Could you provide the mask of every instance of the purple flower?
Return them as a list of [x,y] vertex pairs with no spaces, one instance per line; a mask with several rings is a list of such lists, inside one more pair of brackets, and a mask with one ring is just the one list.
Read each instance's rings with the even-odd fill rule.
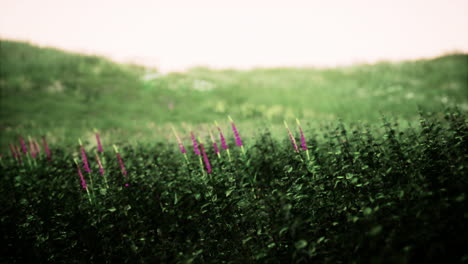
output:
[[210,163],[207,155],[205,151],[204,147],[202,143],[200,143],[201,153],[202,151],[203,158],[207,172],[209,175],[212,171],[211,165]]
[[124,165],[123,161],[119,152],[117,152],[116,155],[117,155],[117,159],[118,159],[121,170],[123,175],[127,177],[127,172]]
[[172,128],[173,132],[177,140],[180,150],[182,154],[186,154],[186,150],[181,139],[180,138],[173,127]]
[[22,150],[25,154],[29,151],[28,150],[26,146],[26,144],[22,136],[19,136],[20,141]]
[[36,140],[37,139],[33,139],[34,148],[37,154],[38,153],[39,154],[40,153],[40,149],[39,145]]
[[104,170],[98,154],[96,153],[95,155],[97,163],[98,163],[100,174],[102,176],[104,176]]
[[235,137],[236,143],[237,146],[241,147],[243,145],[242,142],[241,138],[236,127],[234,122],[230,116],[229,117],[229,118],[231,122],[232,129]]
[[16,148],[10,143],[9,145],[11,153],[14,159],[17,159],[18,153],[16,152]]
[[217,128],[219,132],[221,144],[221,146],[224,150],[228,150],[229,148],[227,144],[224,136],[220,127],[217,127]]
[[37,156],[36,148],[35,147],[33,142],[31,138],[29,138],[29,143],[30,147],[29,150],[30,148],[30,153],[33,159],[34,157],[34,160]]
[[295,152],[299,152],[299,151],[296,141],[289,128],[285,120],[284,122],[285,126],[288,132],[289,137],[292,144],[294,148]]
[[48,160],[51,161],[51,152],[50,150],[46,139],[45,136],[42,136],[43,146],[44,144],[44,149],[46,153],[46,155]]
[[301,140],[301,146],[302,150],[308,150],[305,137],[303,133],[303,131],[301,127],[300,123],[298,119],[296,119],[297,124],[300,132]]
[[80,148],[83,164],[83,166],[86,172],[89,173],[91,172],[88,162],[85,150],[83,146],[81,145],[80,144]]
[[212,133],[210,129],[210,137],[212,141],[214,150],[217,155],[220,153],[218,146]]
[[196,155],[201,155],[198,145],[197,141],[193,132],[190,132],[192,140],[194,151]]
[[101,143],[99,133],[96,133],[95,137],[96,135],[97,147],[99,152],[103,152],[103,148]]
[[86,190],[87,189],[87,185],[81,170],[79,165],[77,164],[78,173],[80,178],[82,188]]

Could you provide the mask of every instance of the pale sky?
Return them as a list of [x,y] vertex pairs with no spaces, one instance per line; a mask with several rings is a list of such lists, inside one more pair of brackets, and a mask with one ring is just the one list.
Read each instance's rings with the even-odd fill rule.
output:
[[0,0],[0,38],[24,40],[41,45],[52,46],[68,50],[103,55],[118,61],[131,61],[156,67],[163,71],[179,71],[195,66],[206,66],[214,68],[239,68],[293,66],[327,66],[344,65],[356,62],[374,62],[378,60],[395,60],[437,56],[447,52],[458,51],[468,52],[468,0],[341,0],[306,1],[294,0],[186,0],[138,0],[128,1],[106,0]]

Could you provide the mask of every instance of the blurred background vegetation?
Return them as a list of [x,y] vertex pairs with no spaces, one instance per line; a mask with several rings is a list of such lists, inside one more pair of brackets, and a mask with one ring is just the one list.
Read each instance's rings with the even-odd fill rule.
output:
[[72,143],[79,137],[91,139],[93,129],[98,128],[105,140],[124,141],[166,140],[171,137],[169,128],[172,123],[182,131],[192,126],[204,131],[216,120],[227,127],[227,114],[232,116],[244,134],[248,136],[263,127],[280,130],[284,119],[292,121],[297,117],[310,127],[339,119],[349,123],[360,121],[371,123],[377,121],[384,115],[397,118],[409,124],[418,120],[418,108],[438,112],[449,106],[457,106],[463,111],[468,111],[468,54],[452,54],[432,59],[398,62],[382,62],[371,65],[364,64],[337,68],[283,68],[240,70],[212,70],[204,68],[195,68],[183,73],[160,74],[157,70],[135,65],[119,64],[101,57],[69,53],[56,49],[38,47],[28,43],[0,40],[1,143],[3,153],[9,141],[16,140],[18,134],[36,136],[46,135],[51,142]]

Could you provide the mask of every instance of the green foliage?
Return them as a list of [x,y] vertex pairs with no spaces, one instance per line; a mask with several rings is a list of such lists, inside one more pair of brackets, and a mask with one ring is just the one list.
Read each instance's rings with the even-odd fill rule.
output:
[[254,139],[246,140],[246,157],[237,149],[232,149],[233,162],[228,162],[225,151],[219,160],[211,149],[209,153],[214,172],[209,175],[200,173],[197,156],[189,152],[189,165],[173,143],[130,145],[121,148],[130,179],[130,187],[123,187],[125,182],[114,154],[107,151],[102,157],[111,188],[106,189],[95,162],[91,159],[95,187],[90,190],[92,203],[81,187],[69,148],[53,148],[54,159],[51,163],[42,157],[31,165],[18,163],[9,158],[4,158],[0,186],[2,212],[0,220],[4,243],[1,254],[2,262],[39,262],[206,263],[368,263],[460,262],[466,258],[467,226],[466,198],[468,167],[468,124],[465,114],[452,109],[443,116],[420,112],[418,128],[403,128],[397,120],[384,118],[381,127],[358,124],[351,127],[342,123],[306,131],[311,158],[308,162],[304,153],[295,154],[285,132],[282,140],[275,139],[267,131]]

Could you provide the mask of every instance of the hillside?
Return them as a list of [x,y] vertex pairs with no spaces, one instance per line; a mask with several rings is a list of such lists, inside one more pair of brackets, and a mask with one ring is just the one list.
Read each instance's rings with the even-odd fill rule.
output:
[[455,54],[432,59],[394,63],[382,62],[377,64],[325,69],[298,68],[255,69],[251,71],[194,69],[184,73],[158,74],[142,67],[114,63],[106,58],[69,53],[54,48],[42,48],[26,43],[2,40],[0,44],[1,128],[1,146],[18,134],[35,135],[44,134],[61,141],[69,141],[94,128],[103,131],[104,137],[123,137],[127,139],[158,138],[166,134],[168,123],[193,125],[222,120],[229,114],[247,128],[253,123],[266,123],[273,126],[280,125],[283,119],[301,118],[312,125],[340,118],[350,123],[359,120],[373,122],[381,118],[383,114],[405,120],[415,120],[418,106],[429,110],[438,111],[447,106],[458,106],[463,110],[468,110],[468,54]]

